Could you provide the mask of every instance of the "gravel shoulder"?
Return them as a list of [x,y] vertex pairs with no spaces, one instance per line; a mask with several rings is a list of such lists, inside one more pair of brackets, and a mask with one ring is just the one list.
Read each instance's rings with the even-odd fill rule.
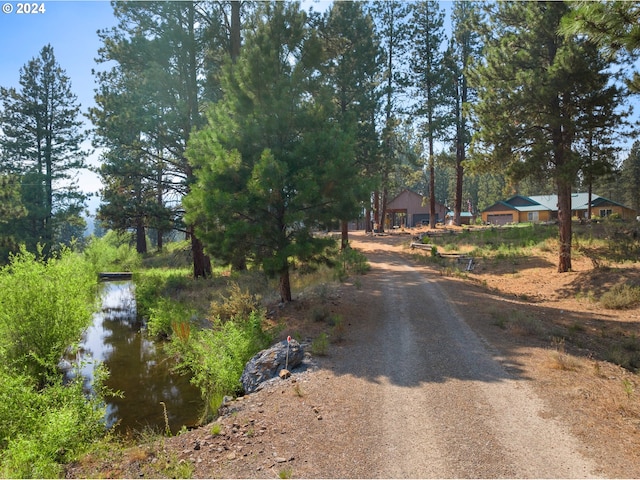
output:
[[153,443],[142,443],[106,458],[91,457],[69,469],[68,477],[168,477],[184,471],[197,478],[537,478],[640,477],[640,426],[637,394],[623,396],[620,379],[630,378],[633,386],[638,379],[613,365],[582,359],[575,369],[557,369],[552,362],[555,350],[535,339],[503,331],[490,321],[490,312],[529,306],[463,280],[445,277],[433,269],[415,264],[407,255],[402,238],[373,238],[354,234],[352,244],[366,253],[373,269],[365,275],[325,293],[320,299],[299,299],[284,310],[292,330],[283,334],[303,335],[318,325],[308,324],[311,309],[319,302],[344,319],[343,339],[331,345],[328,356],[312,358],[312,366],[286,380],[270,381],[262,390],[231,402],[215,425],[210,425]]

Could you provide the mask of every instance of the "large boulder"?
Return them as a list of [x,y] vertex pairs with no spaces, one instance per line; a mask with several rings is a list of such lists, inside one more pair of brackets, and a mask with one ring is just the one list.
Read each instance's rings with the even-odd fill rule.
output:
[[278,376],[281,370],[285,369],[292,370],[301,364],[304,358],[304,351],[300,344],[292,338],[290,341],[284,340],[265,350],[260,351],[247,363],[241,377],[241,381],[244,391],[248,394],[256,391],[261,383]]

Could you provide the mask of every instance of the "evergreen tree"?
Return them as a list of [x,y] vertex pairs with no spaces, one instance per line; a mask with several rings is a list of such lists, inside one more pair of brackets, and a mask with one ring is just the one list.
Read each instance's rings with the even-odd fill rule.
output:
[[[185,157],[185,149],[191,133],[206,124],[202,114],[207,104],[221,97],[219,69],[227,57],[238,54],[240,36],[240,2],[130,2],[114,3],[114,13],[119,22],[117,27],[100,33],[104,45],[100,53],[100,63],[117,62],[111,70],[97,73],[100,86],[97,97],[99,105],[93,116],[102,136],[111,142],[110,148],[119,148],[124,126],[130,124],[132,134],[124,144],[127,150],[125,155],[114,154],[107,158],[112,167],[102,172],[115,178],[106,182],[110,190],[105,193],[113,205],[102,209],[102,216],[124,213],[116,207],[125,203],[132,188],[138,192],[136,212],[127,213],[129,228],[140,230],[141,222],[160,231],[159,240],[170,216],[164,200],[171,195],[177,204],[173,207],[174,228],[183,228],[191,242],[194,277],[205,277],[211,274],[210,260],[204,253],[202,243],[195,233],[195,225],[188,223],[185,229],[180,201],[188,193],[195,179],[191,165]],[[126,171],[137,166],[135,178],[127,179]],[[151,201],[155,189],[156,202]],[[117,167],[118,157],[123,163]]]
[[609,2],[582,1],[572,3],[572,12],[563,20],[561,31],[566,34],[586,34],[590,39],[603,49],[605,54],[610,58],[615,59],[620,66],[623,74],[632,73],[631,77],[627,77],[627,84],[630,91],[636,93],[640,92],[640,75],[637,71],[633,71],[628,67],[636,61],[640,52],[640,5],[636,2],[613,1]]
[[515,180],[531,176],[553,179],[558,200],[558,219],[560,224],[558,272],[571,271],[571,194],[579,173],[587,164],[585,157],[579,154],[579,146],[587,140],[590,133],[603,128],[616,128],[617,117],[600,113],[611,112],[620,101],[619,90],[610,83],[611,75],[607,71],[608,65],[593,44],[583,37],[567,37],[557,33],[560,22],[569,9],[567,4],[559,2],[514,2],[489,6],[492,20],[488,28],[483,64],[477,68],[476,86],[479,90],[479,101],[474,107],[479,130],[475,139],[476,151],[486,161]]
[[20,248],[16,238],[14,222],[26,216],[27,212],[22,202],[20,194],[20,180],[18,176],[10,174],[0,174],[0,264],[6,262],[10,252],[15,252]]
[[480,53],[480,41],[477,26],[481,20],[478,3],[470,1],[458,1],[454,3],[452,15],[452,31],[451,43],[446,57],[453,84],[453,115],[455,127],[454,143],[455,147],[455,180],[453,209],[454,215],[453,223],[460,226],[460,215],[463,208],[463,183],[467,148],[471,138],[468,110],[469,105],[474,99],[474,91],[469,85],[469,71],[472,64],[478,60]]
[[[379,180],[379,188],[373,192],[373,221],[380,231],[384,231],[384,221],[386,214],[386,207],[392,182],[391,176],[396,168],[401,146],[398,130],[401,126],[408,100],[402,96],[406,93],[408,71],[406,65],[410,64],[408,56],[409,49],[408,45],[411,34],[410,25],[408,21],[409,7],[407,3],[399,0],[384,0],[369,3],[368,8],[373,18],[376,31],[383,53],[384,69],[379,87],[382,101],[381,118],[377,119],[382,143],[378,159],[378,166],[374,170]],[[371,215],[367,214],[367,230],[369,226]]]
[[640,214],[640,141],[635,141],[628,156],[623,162],[621,172],[621,184],[624,195],[624,203]]
[[240,253],[260,265],[266,273],[279,278],[281,299],[286,302],[292,299],[289,277],[290,257],[305,260],[318,259],[330,241],[313,235],[314,229],[344,215],[345,197],[354,198],[349,191],[358,180],[356,169],[343,159],[354,158],[353,139],[341,128],[333,113],[333,93],[321,81],[313,81],[321,70],[322,46],[297,3],[266,2],[259,5],[254,32],[247,32],[245,43],[235,64],[228,64],[222,77],[224,98],[209,110],[208,125],[192,136],[187,154],[195,170],[197,182],[185,200],[189,221],[197,222],[199,235],[216,257],[230,261]]
[[78,118],[80,109],[76,96],[72,93],[70,80],[57,62],[51,45],[44,46],[39,55],[28,62],[20,71],[20,88],[0,88],[2,99],[2,109],[0,115],[0,143],[3,153],[0,171],[19,175],[22,182],[21,195],[24,206],[28,213],[14,224],[16,238],[34,252],[38,243],[43,244],[44,252],[49,252],[61,239],[59,233],[68,224],[83,224],[80,215],[86,197],[78,189],[75,177],[78,169],[85,168],[86,152],[81,151],[81,144],[87,136],[81,129],[82,123]]
[[[362,179],[349,190],[353,198],[345,197],[344,215],[350,213],[354,204],[364,203],[370,191],[367,172],[372,170],[372,159],[375,159],[378,142],[375,127],[375,116],[378,102],[376,87],[378,76],[378,61],[380,51],[374,37],[372,18],[364,13],[361,2],[339,2],[334,4],[326,15],[322,30],[323,42],[327,59],[323,68],[324,81],[335,92],[333,100],[340,128],[356,142],[353,148],[355,157],[342,159],[347,165],[355,165],[363,174]],[[341,248],[346,248],[348,241],[348,217],[341,216],[342,239]]]
[[427,144],[427,166],[429,174],[430,228],[435,228],[436,221],[435,162],[436,156],[434,148],[434,143],[438,138],[442,138],[445,130],[449,126],[451,117],[447,107],[448,102],[451,97],[449,90],[451,86],[450,78],[444,64],[443,52],[441,48],[444,39],[444,12],[435,0],[425,0],[413,4],[413,17],[414,30],[413,34],[414,48],[414,56],[412,64],[412,85],[417,103],[415,114],[419,121],[419,129],[424,140]]

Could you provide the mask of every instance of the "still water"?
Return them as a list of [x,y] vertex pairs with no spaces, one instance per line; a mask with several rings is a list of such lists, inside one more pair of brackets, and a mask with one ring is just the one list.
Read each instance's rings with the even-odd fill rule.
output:
[[81,374],[90,385],[96,363],[105,363],[111,375],[106,383],[109,388],[124,393],[124,398],[107,397],[107,426],[114,426],[122,434],[150,427],[157,431],[165,431],[164,403],[170,427],[174,434],[183,426],[191,426],[197,423],[203,405],[199,391],[189,383],[189,378],[172,371],[175,366],[174,360],[163,352],[162,343],[151,340],[144,330],[144,324],[137,319],[133,281],[119,281],[102,283],[100,293],[101,309],[94,315],[93,324],[86,332],[80,345],[77,361],[81,364]]

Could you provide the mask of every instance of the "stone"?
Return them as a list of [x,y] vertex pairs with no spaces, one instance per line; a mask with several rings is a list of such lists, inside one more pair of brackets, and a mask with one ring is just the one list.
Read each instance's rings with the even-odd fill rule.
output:
[[286,369],[282,369],[279,373],[279,377],[284,380],[285,379],[289,378],[291,376],[291,372],[290,371]]
[[246,364],[240,380],[245,393],[247,394],[255,392],[262,383],[278,376],[282,369],[292,370],[301,364],[304,358],[304,351],[300,344],[293,338],[289,343],[285,339],[269,348],[258,353]]

